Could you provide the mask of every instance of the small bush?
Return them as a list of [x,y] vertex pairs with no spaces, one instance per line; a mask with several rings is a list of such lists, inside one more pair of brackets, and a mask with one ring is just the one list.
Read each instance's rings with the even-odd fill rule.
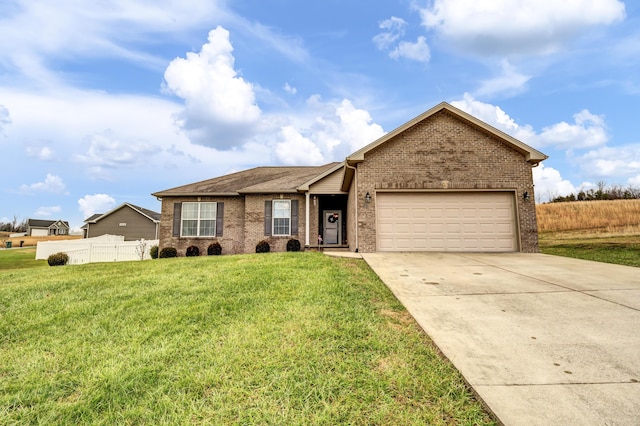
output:
[[256,253],[269,253],[270,251],[270,246],[268,242],[264,240],[261,240],[256,246]]
[[190,246],[186,249],[186,256],[189,257],[193,257],[198,256],[200,255],[199,248],[196,246],[192,246],[194,245]]
[[171,247],[166,247],[162,249],[161,249],[159,254],[159,258],[170,258],[177,257],[177,251],[175,248]]
[[159,247],[156,245],[155,245],[150,248],[150,257],[153,259],[157,259],[158,257]]
[[299,252],[301,249],[301,245],[298,239],[291,239],[289,240],[288,240],[286,248],[287,252]]
[[210,255],[221,255],[222,253],[222,249],[221,245],[217,242],[213,242],[215,243],[210,244],[207,249],[207,254]]
[[57,252],[59,253],[52,254],[48,257],[47,261],[50,266],[62,266],[67,264],[69,260],[69,258],[67,254],[63,252]]

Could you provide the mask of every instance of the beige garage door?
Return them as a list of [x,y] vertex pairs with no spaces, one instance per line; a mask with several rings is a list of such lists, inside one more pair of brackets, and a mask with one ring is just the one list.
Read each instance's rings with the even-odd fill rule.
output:
[[377,193],[376,198],[377,220],[377,238],[379,251],[448,251],[509,252],[518,250],[514,203],[514,195],[510,192],[472,192],[452,193]]

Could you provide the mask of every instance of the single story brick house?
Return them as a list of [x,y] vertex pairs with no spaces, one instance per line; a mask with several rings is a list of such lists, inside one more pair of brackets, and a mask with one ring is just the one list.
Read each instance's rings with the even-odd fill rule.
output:
[[92,238],[106,234],[115,235],[121,235],[125,237],[125,241],[134,241],[142,239],[151,240],[157,240],[159,235],[160,213],[128,203],[124,203],[105,213],[95,214],[84,220],[85,224],[82,227],[84,238]]
[[538,252],[538,244],[532,169],[548,156],[447,103],[441,103],[349,156],[344,161],[311,167],[260,167],[153,193],[163,202],[160,229],[160,247],[175,247],[182,255],[188,246],[197,245],[202,253],[211,242],[219,241],[225,253],[253,253],[259,240],[269,241],[272,251],[284,251],[288,240],[295,237],[304,247],[342,247],[361,252],[389,251]]

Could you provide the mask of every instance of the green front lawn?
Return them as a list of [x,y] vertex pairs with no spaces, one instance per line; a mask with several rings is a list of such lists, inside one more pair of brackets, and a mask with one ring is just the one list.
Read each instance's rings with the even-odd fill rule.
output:
[[164,259],[152,261],[38,268],[0,272],[0,424],[288,424],[390,424],[494,424],[491,418],[475,399],[457,371],[448,363],[379,279],[361,260],[331,258],[315,253],[274,253],[257,255]]
[[20,249],[14,249],[0,250],[0,271],[12,269],[21,269],[45,266],[49,267],[46,260],[35,260],[35,248],[22,248]]
[[640,238],[636,235],[598,238],[594,237],[581,237],[578,235],[571,237],[564,236],[560,238],[551,233],[540,234],[540,248],[542,253],[595,261],[639,267],[640,267]]

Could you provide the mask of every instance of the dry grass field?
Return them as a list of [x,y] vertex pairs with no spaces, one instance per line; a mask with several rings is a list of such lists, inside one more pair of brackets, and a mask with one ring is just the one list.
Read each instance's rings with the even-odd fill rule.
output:
[[20,241],[23,241],[23,246],[25,247],[36,246],[38,241],[54,241],[58,240],[79,239],[83,236],[71,235],[37,237],[25,236],[19,237],[9,238],[10,233],[6,232],[0,232],[0,241],[2,241],[0,248],[5,248],[5,241],[11,241],[14,248],[20,246]]
[[602,237],[623,236],[640,236],[640,200],[617,200],[611,201],[568,202],[560,203],[541,204],[536,206],[539,233],[544,234],[548,233],[577,234],[584,236]]
[[540,250],[545,253],[640,267],[640,200],[616,200],[614,201],[593,201],[544,204],[536,206],[539,231]]

